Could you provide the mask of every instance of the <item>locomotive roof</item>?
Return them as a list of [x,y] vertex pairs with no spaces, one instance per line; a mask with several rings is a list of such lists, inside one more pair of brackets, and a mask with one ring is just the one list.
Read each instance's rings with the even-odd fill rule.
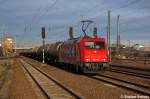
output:
[[69,40],[62,42],[66,44],[78,43],[82,40],[84,40],[89,41],[87,40],[92,41],[90,40],[95,41],[100,41],[98,40],[104,41],[106,39],[102,38],[93,38],[88,36],[86,37],[80,37],[71,39],[67,39]]

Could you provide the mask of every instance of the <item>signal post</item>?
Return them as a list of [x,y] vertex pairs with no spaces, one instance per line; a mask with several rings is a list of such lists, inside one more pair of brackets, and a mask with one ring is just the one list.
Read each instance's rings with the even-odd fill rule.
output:
[[42,39],[43,47],[42,52],[43,60],[42,62],[44,65],[45,61],[45,48],[44,50],[45,44],[45,27],[42,27],[41,36],[42,34]]

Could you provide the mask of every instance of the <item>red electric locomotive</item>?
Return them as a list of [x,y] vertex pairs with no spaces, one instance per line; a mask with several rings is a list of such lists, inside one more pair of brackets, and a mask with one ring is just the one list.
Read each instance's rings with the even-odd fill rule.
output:
[[[87,73],[92,72],[97,72],[101,70],[103,70],[104,67],[108,66],[109,56],[108,55],[108,50],[107,45],[104,38],[98,38],[97,33],[97,28],[94,28],[93,35],[95,37],[90,37],[86,35],[86,32],[85,32],[89,25],[89,24],[93,22],[89,20],[84,20],[86,21],[80,21],[84,24],[82,26],[82,30],[84,34],[84,36],[83,37],[75,38],[73,38],[73,28],[71,27],[69,31],[70,39],[64,42],[59,45],[59,49],[58,54],[59,52],[58,60],[60,63],[64,63],[71,64],[75,67],[76,71],[80,71],[80,70]],[[87,23],[87,26],[84,25]]]
[[62,43],[59,49],[59,62],[62,63],[72,64],[78,72],[80,70],[87,73],[88,72],[96,72],[102,70],[104,65],[106,66],[108,62],[108,51],[106,43],[104,38],[95,38],[85,37],[81,37],[79,38],[73,39],[66,41]]

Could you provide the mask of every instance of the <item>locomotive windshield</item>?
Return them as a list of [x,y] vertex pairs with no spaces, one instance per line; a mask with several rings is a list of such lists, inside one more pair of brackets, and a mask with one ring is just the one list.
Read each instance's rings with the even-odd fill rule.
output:
[[105,47],[105,46],[104,42],[85,42],[85,48],[90,49],[104,49]]

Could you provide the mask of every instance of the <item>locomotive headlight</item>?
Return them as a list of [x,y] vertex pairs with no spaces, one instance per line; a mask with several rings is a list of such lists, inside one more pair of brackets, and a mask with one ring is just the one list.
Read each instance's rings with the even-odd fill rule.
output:
[[101,60],[106,61],[105,57],[104,59]]
[[85,59],[86,61],[90,61],[90,59]]

